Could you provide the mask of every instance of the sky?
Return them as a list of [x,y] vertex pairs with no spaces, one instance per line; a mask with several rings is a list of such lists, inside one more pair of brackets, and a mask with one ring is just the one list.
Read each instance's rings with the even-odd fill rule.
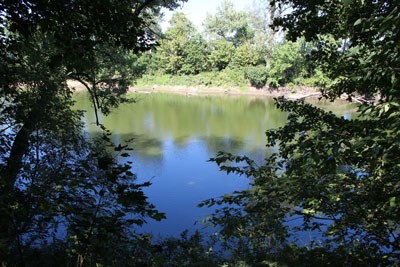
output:
[[[207,13],[211,14],[215,14],[218,6],[220,6],[223,0],[189,0],[183,4],[183,7],[177,9],[172,12],[168,11],[165,12],[164,23],[162,23],[162,27],[164,31],[168,26],[168,21],[171,17],[173,13],[178,11],[185,13],[188,18],[196,25],[199,30],[202,30],[202,23],[206,17]],[[253,0],[232,0],[237,11],[238,10],[247,10],[251,7]]]

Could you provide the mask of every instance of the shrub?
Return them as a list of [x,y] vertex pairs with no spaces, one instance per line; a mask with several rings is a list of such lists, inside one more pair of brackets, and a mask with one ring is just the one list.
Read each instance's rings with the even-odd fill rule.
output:
[[247,67],[244,71],[245,78],[248,79],[251,85],[257,88],[261,88],[262,87],[266,84],[268,76],[268,74],[267,70],[265,66],[256,66],[252,67]]
[[147,74],[142,76],[142,78],[138,79],[135,84],[140,87],[141,86],[150,86],[154,85],[169,86],[204,86],[229,87],[235,87],[246,86],[246,80],[244,76],[244,71],[241,69],[234,69],[228,68],[221,71],[206,72],[202,72],[198,74],[194,75],[173,75],[165,74],[151,75]]
[[242,69],[234,68],[228,68],[221,71],[218,74],[217,79],[214,83],[215,86],[222,86],[226,87],[233,86],[241,86],[246,84],[243,71]]

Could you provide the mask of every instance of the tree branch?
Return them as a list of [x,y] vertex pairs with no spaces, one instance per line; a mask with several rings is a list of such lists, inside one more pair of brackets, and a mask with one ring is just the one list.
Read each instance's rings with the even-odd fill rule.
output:
[[156,0],[147,0],[145,1],[139,5],[137,9],[135,9],[135,11],[133,15],[136,17],[139,16],[143,9],[145,8],[154,2],[156,2]]
[[[98,101],[96,101],[96,97],[95,93],[85,81],[79,77],[73,74],[70,74],[69,76],[70,78],[75,80],[79,82],[83,85],[85,86],[89,93],[90,93],[94,109],[96,121],[96,125],[98,126],[100,125],[99,121],[98,112],[99,105],[98,107]],[[94,88],[95,88],[95,83],[94,86],[93,84]]]

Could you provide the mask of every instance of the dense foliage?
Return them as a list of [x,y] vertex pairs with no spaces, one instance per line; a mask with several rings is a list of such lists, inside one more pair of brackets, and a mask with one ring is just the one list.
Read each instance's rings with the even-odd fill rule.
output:
[[[399,219],[399,135],[400,130],[398,120],[400,114],[398,94],[399,84],[399,28],[400,19],[397,1],[273,1],[293,10],[275,21],[275,25],[283,26],[292,40],[302,37],[317,44],[312,55],[318,67],[324,70],[333,83],[323,88],[327,96],[334,100],[346,92],[350,99],[358,94],[376,98],[374,102],[365,100],[353,118],[342,118],[303,102],[288,101],[283,98],[277,99],[277,106],[288,114],[288,121],[284,127],[267,131],[267,145],[275,152],[267,158],[265,164],[258,166],[249,158],[221,152],[214,160],[223,170],[248,176],[253,183],[251,189],[233,193],[222,198],[208,200],[203,205],[222,205],[219,211],[210,218],[211,223],[222,227],[221,233],[232,247],[236,255],[246,255],[246,261],[252,262],[271,257],[277,261],[292,266],[398,266],[400,252]],[[314,238],[304,244],[303,234],[310,230]]]
[[184,14],[179,12],[174,14],[170,21],[171,27],[166,32],[164,38],[161,42],[159,49],[160,56],[158,68],[160,68],[168,74],[196,74],[205,69],[206,53],[206,45],[205,41],[197,31],[194,25],[188,20]]
[[[0,166],[0,264],[6,266],[40,266],[59,265],[55,261],[66,256],[68,260],[60,263],[77,262],[76,266],[93,265],[112,261],[117,258],[118,250],[109,250],[116,244],[123,244],[134,235],[132,226],[142,224],[148,216],[158,220],[164,218],[147,200],[141,189],[149,184],[137,184],[129,166],[117,162],[115,153],[126,156],[124,144],[119,144],[112,152],[106,131],[102,139],[95,141],[85,137],[80,119],[82,112],[73,109],[72,88],[68,87],[67,79],[75,79],[85,85],[91,96],[95,112],[99,110],[106,114],[114,107],[124,101],[129,82],[137,73],[130,53],[146,50],[156,42],[152,29],[161,7],[174,8],[179,1],[35,1],[5,1],[0,3]],[[58,245],[63,244],[63,248],[49,255],[44,248]]]
[[[265,12],[259,10],[249,11],[235,11],[234,2],[229,0],[224,0],[213,15],[208,15],[203,23],[204,31],[199,33],[194,24],[182,13],[175,13],[170,20],[170,25],[161,40],[159,47],[143,55],[145,71],[145,78],[138,81],[138,85],[195,85],[218,86],[222,84],[229,86],[240,87],[253,86],[260,88],[265,86],[274,87],[297,85],[318,86],[318,82],[315,78],[315,67],[309,59],[310,52],[313,46],[302,41],[294,42],[285,42],[280,35],[270,29],[269,24],[278,13],[279,8],[269,8],[269,4],[264,1],[256,1]],[[219,74],[220,72],[237,74],[234,84],[224,80]],[[208,84],[196,80],[208,77],[211,72],[214,77]],[[163,81],[158,80],[158,76],[164,76]],[[265,76],[265,81],[259,78]]]
[[261,66],[255,66],[253,67],[247,67],[245,70],[245,78],[247,78],[252,86],[259,88],[263,87],[266,84],[268,76],[268,73],[265,67]]

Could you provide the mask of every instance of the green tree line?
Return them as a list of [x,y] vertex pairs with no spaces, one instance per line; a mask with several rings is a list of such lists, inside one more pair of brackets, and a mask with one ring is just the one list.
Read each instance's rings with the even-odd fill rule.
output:
[[[249,85],[259,88],[266,86],[275,88],[290,85],[305,85],[318,87],[323,82],[327,83],[328,79],[324,77],[323,72],[314,65],[308,58],[314,47],[302,39],[295,41],[284,41],[280,31],[270,31],[270,19],[266,19],[274,16],[273,11],[263,14],[257,9],[253,11],[236,11],[232,0],[224,0],[213,15],[208,15],[203,23],[205,31],[199,32],[195,25],[181,12],[174,13],[164,34],[159,46],[143,55],[140,59],[143,64],[144,77],[138,81],[139,85],[145,84],[176,85],[234,86],[240,87]],[[254,1],[261,5],[260,9],[267,9],[268,4],[261,1]]]

